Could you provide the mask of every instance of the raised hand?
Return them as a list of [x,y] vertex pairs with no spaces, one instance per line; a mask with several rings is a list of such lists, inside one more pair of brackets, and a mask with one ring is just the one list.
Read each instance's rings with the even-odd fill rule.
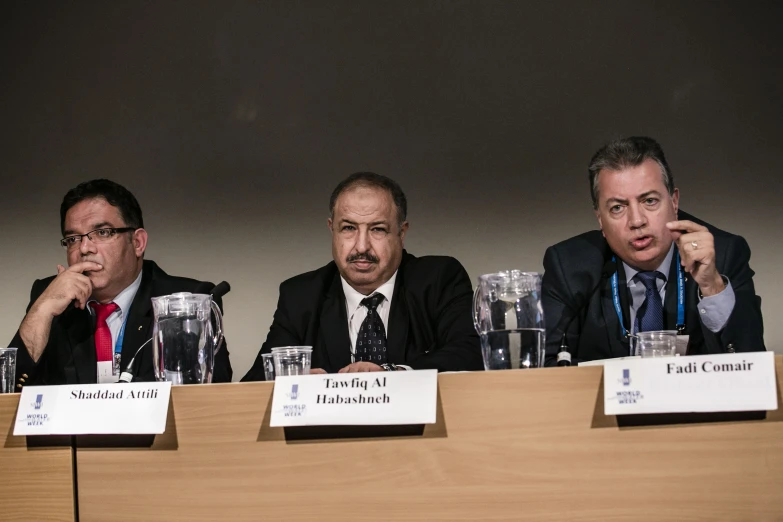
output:
[[37,362],[48,343],[53,318],[64,312],[72,302],[77,308],[84,309],[92,293],[92,284],[89,278],[83,273],[104,268],[100,264],[92,262],[79,262],[66,269],[59,264],[57,268],[58,274],[55,278],[33,304],[20,325],[19,333],[32,359]]
[[715,263],[715,256],[714,237],[705,226],[686,220],[669,222],[666,226],[670,231],[680,253],[681,264],[698,285],[703,296],[709,296],[717,294],[724,290],[725,286],[722,278],[718,272]]
[[84,272],[102,269],[102,265],[92,262],[79,262],[66,269],[61,265],[57,266],[58,274],[33,305],[40,312],[45,312],[53,316],[61,315],[72,301],[75,307],[84,309],[92,292],[92,283],[89,278]]

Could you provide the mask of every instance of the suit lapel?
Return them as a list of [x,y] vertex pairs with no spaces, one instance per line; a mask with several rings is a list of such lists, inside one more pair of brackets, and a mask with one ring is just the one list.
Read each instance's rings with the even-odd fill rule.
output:
[[[152,267],[145,262],[141,282],[130,308],[126,322],[122,346],[121,365],[123,371],[137,351],[146,341],[150,339],[153,319],[151,301],[153,286]],[[145,349],[152,349],[148,345]],[[134,367],[138,367],[135,362]]]
[[336,273],[326,297],[321,313],[319,322],[322,332],[321,339],[324,345],[328,364],[326,369],[335,372],[351,363],[351,349],[345,305],[345,300],[340,281],[340,275]]
[[[605,281],[601,296],[602,310],[606,326],[606,330],[612,357],[622,357],[629,355],[629,342],[622,333],[622,326],[619,319],[614,305],[611,278],[609,278]],[[622,296],[622,291],[625,287],[622,281],[618,280],[618,288],[620,296]],[[624,318],[627,317],[627,310],[624,314]],[[623,307],[621,298],[621,307]]]
[[387,349],[388,347],[387,359],[390,363],[399,364],[404,364],[406,360],[406,351],[409,321],[408,309],[405,292],[403,286],[403,266],[401,265],[396,278],[388,323],[387,340]]
[[84,310],[72,309],[63,325],[67,333],[70,345],[73,364],[71,368],[66,367],[66,384],[88,384],[97,382],[97,359],[94,340],[94,319],[88,311]]

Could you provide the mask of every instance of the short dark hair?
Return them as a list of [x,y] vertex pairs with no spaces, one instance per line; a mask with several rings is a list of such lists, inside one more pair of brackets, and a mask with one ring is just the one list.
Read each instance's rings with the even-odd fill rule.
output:
[[371,172],[357,172],[349,176],[338,184],[331,194],[329,206],[330,214],[330,218],[334,219],[334,210],[337,199],[344,192],[349,189],[360,186],[380,188],[389,192],[397,209],[398,226],[401,228],[407,217],[407,200],[403,191],[397,182],[385,176]]
[[111,205],[117,208],[126,226],[136,228],[144,228],[143,222],[142,211],[138,202],[133,194],[124,187],[110,180],[104,179],[97,179],[81,183],[66,193],[62,202],[60,210],[61,224],[61,233],[65,234],[65,219],[67,211],[80,202],[88,199],[101,198],[105,200]]
[[615,171],[637,166],[649,159],[656,161],[661,169],[662,179],[670,195],[674,194],[675,187],[672,173],[660,144],[650,137],[629,137],[611,141],[594,154],[590,162],[588,169],[591,194],[594,209],[598,209],[598,174],[604,169]]

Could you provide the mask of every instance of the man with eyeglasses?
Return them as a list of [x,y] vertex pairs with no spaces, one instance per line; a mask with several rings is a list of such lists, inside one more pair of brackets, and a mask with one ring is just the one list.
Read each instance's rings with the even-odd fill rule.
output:
[[[26,315],[10,345],[18,348],[17,373],[17,390],[25,385],[74,384],[117,382],[120,372],[126,370],[132,358],[135,381],[154,381],[151,345],[143,346],[152,336],[151,298],[179,292],[208,293],[215,287],[210,283],[168,275],[152,261],[143,259],[149,236],[143,226],[142,211],[135,197],[124,187],[109,180],[99,179],[80,184],[65,195],[60,209],[62,244],[66,251],[68,268],[58,264],[57,275],[34,282]],[[228,352],[224,347],[216,354],[214,382],[230,382],[232,375]]]

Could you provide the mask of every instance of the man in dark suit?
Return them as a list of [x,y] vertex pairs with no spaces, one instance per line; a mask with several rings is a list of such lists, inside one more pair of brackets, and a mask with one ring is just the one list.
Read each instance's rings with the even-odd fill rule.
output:
[[405,235],[408,230],[406,197],[398,184],[389,178],[372,173],[356,173],[340,183],[332,193],[328,226],[332,235],[333,261],[320,269],[297,276],[282,283],[278,305],[268,336],[254,364],[242,381],[264,380],[261,354],[270,352],[273,347],[297,345],[313,346],[312,373],[356,372],[415,369],[436,369],[442,371],[483,370],[479,340],[471,320],[472,287],[465,269],[454,258],[430,256],[417,258],[403,249]]
[[[153,318],[150,298],[179,292],[208,293],[215,287],[210,283],[168,275],[153,262],[143,260],[147,239],[140,207],[135,197],[125,188],[109,180],[93,180],[79,185],[67,193],[61,206],[61,242],[67,253],[68,269],[58,264],[58,275],[34,282],[26,315],[10,345],[17,348],[17,389],[25,385],[80,384],[117,381],[120,371],[126,369],[139,348],[151,338]],[[147,344],[134,359],[135,381],[154,381],[151,344]],[[217,352],[213,382],[229,382],[233,376],[226,347]]]
[[660,145],[649,137],[631,137],[611,142],[594,154],[588,170],[594,208],[601,230],[585,233],[550,247],[545,253],[542,298],[547,325],[547,364],[568,358],[569,352],[577,362],[630,355],[630,336],[642,331],[673,330],[688,337],[687,354],[705,354],[765,350],[760,299],[755,293],[752,270],[749,266],[750,249],[742,237],[725,232],[679,210],[679,193]]

